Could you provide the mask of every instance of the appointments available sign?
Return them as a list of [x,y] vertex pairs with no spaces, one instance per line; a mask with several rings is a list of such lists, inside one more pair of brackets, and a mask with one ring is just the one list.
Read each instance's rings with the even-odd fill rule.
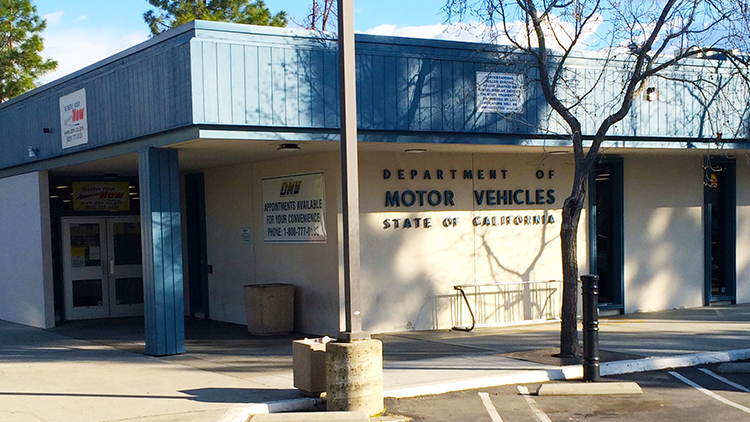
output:
[[519,113],[523,112],[524,95],[524,75],[492,72],[476,72],[477,94],[476,98],[478,112],[486,111],[500,113]]
[[314,173],[268,178],[262,180],[263,216],[263,234],[264,242],[289,242],[302,243],[325,242],[327,238],[324,216],[325,212],[325,184],[323,172]]

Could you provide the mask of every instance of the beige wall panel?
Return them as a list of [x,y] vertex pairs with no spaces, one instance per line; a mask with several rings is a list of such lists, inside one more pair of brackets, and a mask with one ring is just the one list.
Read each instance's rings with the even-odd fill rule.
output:
[[[498,179],[474,180],[474,191],[511,191],[509,196],[516,196],[522,203],[490,205],[477,205],[475,215],[482,218],[476,222],[487,222],[484,217],[495,218],[496,226],[479,225],[475,227],[477,251],[477,283],[489,283],[512,282],[554,279],[561,279],[561,259],[560,240],[561,208],[570,189],[574,169],[571,160],[558,156],[495,154],[475,154],[475,173],[481,169],[497,168],[507,170],[505,179],[498,173]],[[580,227],[584,236],[586,227],[584,220]],[[585,242],[579,247],[585,251]]]
[[745,303],[750,302],[750,158],[745,154],[737,156],[737,248],[736,255],[737,277],[737,303]]
[[[338,239],[338,170],[339,162],[336,154],[298,155],[288,159],[207,170],[205,174],[208,253],[209,264],[213,265],[213,274],[209,275],[210,314],[212,319],[245,324],[246,316],[243,287],[248,284],[287,283],[295,285],[295,330],[306,333],[335,335],[338,331],[339,296]],[[326,229],[328,236],[326,243],[263,243],[263,236],[261,179],[269,177],[297,174],[324,171],[326,184]],[[253,244],[244,244],[239,240],[242,227],[252,228]]]
[[[509,191],[509,204],[488,205],[485,200],[483,205],[476,205],[475,217],[481,217],[473,223],[482,224],[475,227],[476,256],[476,284],[533,282],[562,279],[560,230],[562,218],[561,208],[571,188],[574,169],[571,156],[553,156],[541,154],[475,154],[474,159],[475,174],[482,169],[503,169],[505,178],[499,173],[497,179],[475,179],[473,189],[481,195],[481,191]],[[560,284],[534,283],[524,287],[517,285],[504,289],[506,293],[485,295],[484,300],[489,306],[476,312],[480,322],[489,324],[534,319],[542,319],[559,316],[561,305]],[[584,211],[579,228],[579,261],[586,269],[586,220]],[[506,311],[494,312],[497,299]],[[486,225],[487,219],[500,225]]]
[[[436,154],[378,153],[367,154],[361,162],[362,261],[365,304],[362,315],[365,328],[376,332],[449,328],[470,323],[466,309],[460,319],[454,284],[500,283],[561,278],[559,231],[561,206],[570,187],[573,167],[570,158],[527,154]],[[527,189],[533,205],[520,204],[487,205],[486,196],[482,196],[483,206],[478,206],[475,191],[517,190],[523,189],[517,198],[525,203]],[[407,189],[417,195],[414,205],[387,206],[387,192],[403,194]],[[503,318],[494,321],[495,305],[484,310],[479,323],[504,322]],[[585,217],[580,230],[580,251],[586,251]],[[453,204],[445,204],[446,190],[453,193]],[[551,216],[555,223],[542,224],[533,217],[546,220]],[[536,205],[537,189],[541,190],[542,204]],[[430,218],[431,227],[424,228],[424,218]],[[585,265],[587,255],[583,252],[579,261]],[[405,219],[410,219],[412,227],[404,228]],[[473,224],[474,217],[479,217],[479,227]],[[542,170],[542,177],[537,179],[536,170]],[[420,219],[420,228],[415,227],[415,219]],[[495,171],[496,178],[491,178],[491,170]],[[524,221],[517,225],[516,216]],[[418,191],[423,191],[420,204]],[[398,219],[399,227],[395,227],[394,219]],[[464,175],[464,171],[471,171],[471,176]],[[489,226],[483,226],[486,216]],[[549,170],[555,172],[550,180]]]
[[[295,329],[299,332],[318,335],[338,335],[340,313],[339,290],[340,282],[338,225],[340,218],[340,161],[338,153],[328,153],[304,155],[291,153],[296,156],[287,159],[258,163],[254,165],[252,177],[253,191],[254,232],[256,275],[255,283],[290,283],[295,285]],[[317,172],[323,171],[325,178],[325,224],[328,240],[324,243],[264,243],[262,229],[262,178]]]
[[[366,330],[377,332],[422,329],[450,328],[455,296],[452,285],[474,283],[474,248],[473,229],[471,225],[472,182],[463,178],[463,169],[472,169],[471,154],[430,154],[382,153],[366,155],[360,162],[361,192],[362,270],[364,303],[363,312],[363,324]],[[401,195],[406,190],[423,191],[423,205],[419,205],[419,199],[413,206],[386,206],[386,192],[398,191]],[[442,198],[438,206],[438,194],[432,194],[433,206],[427,197],[431,191],[438,191]],[[453,205],[445,199],[446,190],[453,192]],[[405,220],[410,218],[411,228],[404,228]],[[424,228],[424,219],[429,219],[430,227]],[[444,219],[451,219],[447,228],[443,224]],[[384,170],[390,171],[390,177],[385,179]],[[399,179],[399,170],[404,170],[403,179]],[[417,217],[421,226],[415,228]],[[450,170],[456,170],[455,180]],[[412,169],[417,172],[412,179]],[[442,171],[442,180],[437,170]],[[398,229],[394,220],[398,219]]]
[[625,312],[660,310],[683,307],[697,307],[703,304],[703,239],[702,216],[703,193],[702,174],[702,159],[698,156],[625,156],[624,161],[624,225],[625,237],[624,260]]
[[[252,166],[244,165],[206,170],[204,174],[205,186],[207,253],[208,264],[213,265],[213,273],[208,275],[209,289],[209,313],[211,319],[242,324],[246,323],[243,285],[255,283],[254,252],[253,245],[240,243],[240,232],[242,227],[253,227],[258,214],[257,206],[253,206]],[[254,239],[258,237],[257,228],[253,234]]]
[[26,174],[0,179],[0,198],[5,198],[0,203],[0,289],[0,319],[21,324],[42,328],[52,328],[55,324],[54,308],[48,177],[47,172],[34,172]]

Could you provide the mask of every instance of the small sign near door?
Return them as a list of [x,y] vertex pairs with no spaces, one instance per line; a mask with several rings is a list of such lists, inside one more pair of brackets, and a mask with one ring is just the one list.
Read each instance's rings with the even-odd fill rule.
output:
[[85,267],[85,247],[71,247],[71,263],[72,267]]
[[241,243],[246,244],[251,244],[252,242],[252,233],[251,229],[247,227],[243,227],[240,231],[240,237]]

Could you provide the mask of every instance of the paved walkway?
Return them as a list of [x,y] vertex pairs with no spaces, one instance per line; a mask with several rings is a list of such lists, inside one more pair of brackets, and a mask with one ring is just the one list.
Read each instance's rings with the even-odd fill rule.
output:
[[[227,411],[236,413],[252,404],[270,403],[271,410],[304,408],[313,405],[293,388],[291,341],[295,336],[266,338],[249,336],[243,326],[210,322],[187,322],[187,354],[155,359],[143,354],[142,319],[123,319],[71,323],[46,331],[0,321],[0,421],[20,421],[207,421],[230,420]],[[551,378],[575,377],[580,375],[580,365],[563,366],[551,355],[558,344],[559,324],[551,323],[509,328],[479,328],[471,332],[418,332],[378,335],[384,345],[384,387],[386,396],[400,397],[511,383],[536,382]],[[750,304],[632,315],[603,319],[601,323],[600,344],[603,374],[635,370],[656,369],[664,365],[696,364],[705,361],[747,359],[750,355]],[[255,408],[268,410],[269,406],[261,405]]]

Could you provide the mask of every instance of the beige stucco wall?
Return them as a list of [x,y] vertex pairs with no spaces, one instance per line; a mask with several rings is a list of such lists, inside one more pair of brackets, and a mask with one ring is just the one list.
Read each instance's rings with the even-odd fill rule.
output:
[[[339,162],[336,154],[299,155],[288,159],[205,170],[208,263],[213,266],[213,274],[209,274],[209,308],[212,319],[244,324],[246,320],[243,286],[249,284],[290,283],[295,285],[295,329],[301,333],[337,335],[339,310],[338,223]],[[261,179],[269,177],[304,173],[324,171],[326,187],[326,226],[328,237],[326,243],[272,244],[263,242]],[[240,242],[240,232],[244,226],[252,229],[253,239],[251,245]]]
[[624,281],[626,313],[702,306],[703,300],[703,229],[702,225],[703,177],[702,158],[698,156],[635,155],[624,157]]
[[[559,230],[561,221],[560,210],[570,188],[573,169],[571,156],[509,153],[422,153],[361,152],[360,173],[363,329],[375,332],[449,328],[469,321],[459,318],[454,285],[561,279]],[[326,153],[205,171],[208,257],[215,270],[209,277],[211,318],[244,324],[245,314],[242,287],[246,284],[285,282],[297,285],[297,330],[315,334],[336,334],[341,315],[340,216],[339,162],[337,153]],[[624,156],[624,264],[625,312],[702,306],[703,300],[702,157],[637,154]],[[325,172],[327,242],[320,244],[274,244],[262,242],[262,178],[320,171]],[[750,255],[750,183],[741,177],[750,169],[749,163],[738,160],[738,302],[750,301]],[[541,191],[542,204],[479,205],[475,192],[520,189],[519,199],[526,201],[526,190],[534,203],[537,190]],[[422,191],[423,204],[386,206],[386,192]],[[579,264],[581,273],[587,273],[587,224],[585,211],[579,227]],[[241,244],[239,237],[241,227],[253,228],[253,244]],[[441,203],[430,206],[429,201],[431,191],[439,192]],[[534,216],[555,219],[552,224],[533,224]],[[446,191],[453,192],[453,204],[445,203]],[[490,179],[490,170],[497,171],[497,179]],[[473,176],[464,178],[464,170],[471,171]],[[411,227],[404,228],[405,219],[410,219]],[[443,179],[438,179],[437,170],[443,171]]]
[[0,319],[41,328],[53,328],[55,323],[54,307],[51,241],[48,178],[47,172],[33,172],[0,180],[0,198],[5,198],[0,203],[0,289]]
[[[454,285],[498,283],[561,279],[559,230],[561,221],[560,210],[570,188],[573,166],[569,157],[536,154],[458,153],[374,153],[360,161],[363,289],[366,299],[362,315],[365,328],[375,332],[449,328],[456,323],[467,324],[468,320],[457,320]],[[544,204],[479,205],[474,192],[524,189],[518,198],[526,203],[526,189],[533,203],[538,188]],[[386,192],[426,191],[423,206],[386,206]],[[426,196],[435,189],[444,196],[447,189],[453,192],[455,205],[430,205]],[[584,213],[579,239],[580,262],[586,266],[586,226]],[[484,309],[486,323],[494,322],[495,313],[502,312],[505,304],[498,309]],[[533,224],[535,217],[555,218],[553,224]],[[515,217],[532,219],[532,224],[514,224]],[[444,227],[443,220],[458,218],[457,226]],[[475,216],[483,223],[487,217],[491,225],[473,225]],[[403,228],[406,218],[412,219],[412,228]],[[464,178],[464,170],[472,170],[472,178]],[[497,179],[490,179],[490,170],[497,170]],[[437,179],[437,170],[443,170],[444,180]],[[398,180],[398,170],[404,170],[404,180]],[[430,219],[431,227],[424,228],[425,218]],[[414,227],[416,218],[420,218],[420,228]],[[394,228],[394,218],[399,219],[399,228]],[[390,171],[391,175],[386,180],[384,170]],[[450,170],[456,170],[455,180]]]

